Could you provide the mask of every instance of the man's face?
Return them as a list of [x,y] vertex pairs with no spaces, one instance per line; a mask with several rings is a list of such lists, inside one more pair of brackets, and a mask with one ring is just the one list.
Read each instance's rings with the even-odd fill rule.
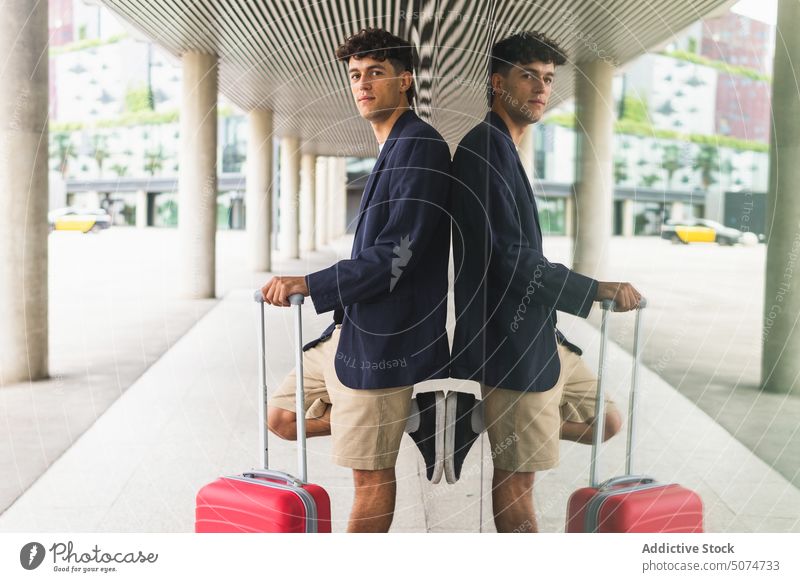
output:
[[412,74],[408,71],[397,71],[389,59],[380,61],[370,57],[357,58],[351,57],[348,64],[348,72],[351,90],[361,116],[370,121],[377,121],[387,118],[399,107],[405,104],[405,92],[411,86]]
[[556,66],[552,63],[544,63],[540,61],[535,61],[527,64],[518,63],[512,66],[505,76],[496,72],[492,77],[492,85],[495,91],[493,103],[499,102],[512,119],[520,123],[536,123],[541,119],[550,97]]

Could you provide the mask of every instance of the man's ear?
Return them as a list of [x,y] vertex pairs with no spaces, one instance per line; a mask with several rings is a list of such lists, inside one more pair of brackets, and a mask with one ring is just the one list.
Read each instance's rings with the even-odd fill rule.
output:
[[409,71],[404,71],[400,73],[401,85],[401,90],[406,93],[411,87],[413,83],[413,74]]
[[503,86],[505,79],[500,73],[493,73],[491,77],[491,81],[492,93],[494,95],[500,94],[504,91]]

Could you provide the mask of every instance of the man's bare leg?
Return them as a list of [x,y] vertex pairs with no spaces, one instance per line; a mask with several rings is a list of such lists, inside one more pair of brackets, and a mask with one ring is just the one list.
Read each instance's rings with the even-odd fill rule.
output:
[[379,470],[353,470],[355,496],[347,531],[351,533],[383,533],[388,532],[392,522],[396,496],[396,487],[395,468]]
[[[560,438],[566,440],[587,444],[592,444],[593,438],[593,429],[594,419],[590,419],[587,423],[580,423],[568,421],[562,421]],[[619,413],[615,410],[610,410],[605,416],[604,441],[608,440],[620,431],[622,424],[622,420]]]
[[533,492],[534,472],[510,472],[494,468],[492,496],[494,519],[498,533],[536,533],[538,529],[536,522],[533,505]]
[[[395,470],[393,468],[384,470],[353,470],[355,491],[355,496],[347,532],[362,532],[377,533],[388,532],[392,522],[395,504],[396,490]],[[273,407],[268,412],[268,427],[273,433],[287,440],[296,440],[296,413]],[[330,418],[331,406],[329,405],[322,417],[314,419],[306,419],[306,436],[310,437],[330,435]]]
[[[278,436],[286,440],[296,440],[297,436],[297,420],[296,413],[282,409],[273,407],[268,410],[268,419],[267,421],[269,430]],[[330,428],[331,406],[328,405],[323,416],[316,418],[307,418],[305,422],[306,424],[306,434],[307,438],[319,436],[326,436],[331,434]]]

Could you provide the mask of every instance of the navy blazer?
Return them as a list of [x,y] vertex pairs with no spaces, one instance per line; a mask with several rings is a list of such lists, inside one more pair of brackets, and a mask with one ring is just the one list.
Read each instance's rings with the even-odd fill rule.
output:
[[597,281],[572,271],[563,265],[549,262],[542,253],[542,236],[533,192],[508,129],[501,117],[490,111],[483,122],[471,130],[460,143],[453,160],[453,233],[456,322],[450,374],[455,378],[474,380],[493,386],[520,391],[545,391],[555,386],[560,372],[556,341],[580,352],[556,331],[556,309],[587,318],[596,294]]
[[335,310],[334,322],[312,346],[329,338],[336,322],[342,323],[335,363],[338,378],[347,387],[372,389],[402,386],[449,375],[449,347],[445,327],[447,306],[450,221],[447,211],[450,182],[450,154],[447,144],[436,130],[409,109],[396,120],[367,181],[360,206],[351,257],[305,277],[317,314]]

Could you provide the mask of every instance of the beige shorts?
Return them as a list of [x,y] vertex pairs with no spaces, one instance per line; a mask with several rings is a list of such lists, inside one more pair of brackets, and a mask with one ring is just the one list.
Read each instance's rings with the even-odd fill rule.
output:
[[[556,386],[546,392],[525,392],[482,386],[482,395],[484,402],[484,416],[491,447],[491,452],[495,468],[511,472],[533,472],[552,468],[558,464],[561,420],[584,423],[595,416],[597,379],[580,357],[559,343],[557,350],[561,366],[561,370]],[[613,402],[606,398],[606,413],[617,409]]]
[[[320,418],[331,405],[331,433],[333,444],[333,461],[339,465],[362,470],[380,470],[394,467],[410,409],[413,386],[382,389],[352,389],[345,386],[339,381],[334,367],[336,350],[339,342],[340,326],[336,326],[331,338],[304,352],[303,361],[304,389],[306,418]],[[294,412],[296,408],[296,376],[293,370],[269,399],[269,406]]]

